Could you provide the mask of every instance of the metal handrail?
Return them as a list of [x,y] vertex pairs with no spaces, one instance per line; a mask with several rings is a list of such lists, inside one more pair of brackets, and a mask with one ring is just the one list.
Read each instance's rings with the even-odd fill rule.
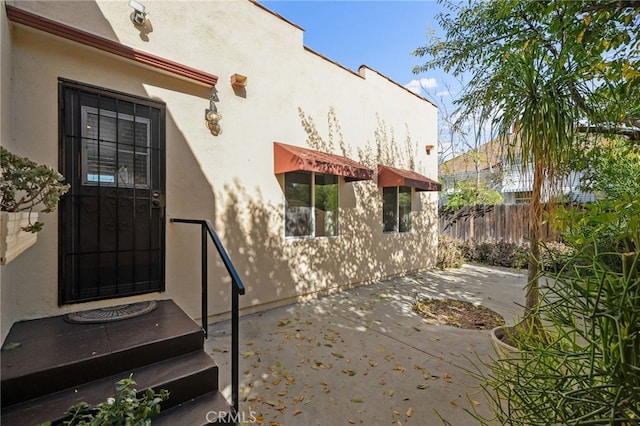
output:
[[207,304],[208,298],[207,235],[211,238],[219,254],[221,259],[227,270],[232,281],[232,295],[231,320],[232,324],[231,361],[231,389],[233,408],[237,414],[239,410],[239,395],[238,391],[239,387],[239,295],[245,294],[245,288],[223,245],[209,220],[171,218],[170,222],[194,224],[201,224],[201,288],[202,286],[201,305],[202,327],[205,334],[205,338],[208,338],[207,322],[208,316],[208,309]]

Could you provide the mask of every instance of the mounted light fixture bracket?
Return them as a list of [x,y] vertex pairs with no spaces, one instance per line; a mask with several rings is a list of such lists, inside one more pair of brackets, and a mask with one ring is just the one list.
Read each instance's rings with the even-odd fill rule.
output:
[[216,101],[219,101],[215,92],[215,89],[213,89],[210,98],[210,104],[209,108],[205,110],[205,122],[206,126],[210,131],[212,135],[217,136],[220,134],[222,130],[219,124],[219,122],[222,118],[221,114],[217,111]]

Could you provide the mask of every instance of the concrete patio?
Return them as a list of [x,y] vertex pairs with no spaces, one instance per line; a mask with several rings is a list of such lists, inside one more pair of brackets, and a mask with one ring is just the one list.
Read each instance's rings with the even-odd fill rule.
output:
[[[515,322],[522,311],[519,305],[524,300],[525,272],[515,270],[477,265],[465,265],[461,270],[433,270],[387,280],[309,301],[240,317],[240,420],[267,425],[404,425],[469,425],[478,423],[465,410],[474,408],[484,414],[489,414],[488,405],[481,395],[474,393],[474,381],[465,370],[472,366],[470,361],[494,355],[487,330],[465,330],[448,326],[430,324],[410,309],[416,297],[453,298],[481,304],[501,314],[508,324]],[[205,350],[212,355],[220,367],[220,389],[230,398],[230,323],[225,321],[209,325],[209,338],[205,343]]]

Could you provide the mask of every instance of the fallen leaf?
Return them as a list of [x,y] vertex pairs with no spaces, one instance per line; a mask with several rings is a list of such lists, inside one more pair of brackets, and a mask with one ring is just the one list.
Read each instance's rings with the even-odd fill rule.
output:
[[458,405],[456,400],[451,400],[450,402],[452,405],[457,407]]
[[296,416],[302,413],[302,412],[301,410],[297,410],[294,412],[294,416]]
[[285,326],[289,324],[290,324],[291,320],[287,318],[279,320],[277,325],[280,326]]
[[453,377],[449,374],[445,374],[444,376],[444,380],[447,382],[450,382],[452,378]]
[[351,402],[356,403],[363,403],[363,400],[359,399],[351,399]]
[[371,359],[369,359],[369,365],[372,367],[376,367],[378,364],[375,360]]
[[396,364],[396,365],[393,369],[393,370],[403,372],[405,371],[404,367],[400,364]]
[[244,351],[246,352],[242,352],[241,354],[243,358],[247,358],[256,354],[256,352],[254,351]]
[[400,415],[400,412],[396,410],[394,410],[393,413],[395,415]]
[[395,392],[394,389],[390,389],[392,390],[389,390],[389,396],[391,397],[393,396]]
[[246,345],[249,346],[253,346],[254,344],[254,342],[253,341],[250,341],[246,342]]
[[353,376],[357,374],[355,371],[351,370],[343,369],[342,371],[343,373],[348,375],[349,376]]
[[471,400],[471,402],[473,406],[477,406],[481,405],[480,402],[473,400]]
[[348,423],[351,424],[355,424],[356,422],[350,419],[348,419]]
[[407,417],[411,417],[413,414],[413,408],[411,407],[407,410],[406,415]]
[[275,406],[274,407],[279,405],[279,401],[273,400],[270,400],[266,401],[266,403],[271,406]]
[[288,391],[284,390],[279,392],[278,391],[277,395],[282,396],[286,396],[288,393]]
[[420,384],[416,387],[419,389],[425,389],[429,387],[429,385],[424,383],[422,384]]
[[331,354],[336,357],[339,358],[344,358],[344,355],[340,353],[338,353],[332,352]]

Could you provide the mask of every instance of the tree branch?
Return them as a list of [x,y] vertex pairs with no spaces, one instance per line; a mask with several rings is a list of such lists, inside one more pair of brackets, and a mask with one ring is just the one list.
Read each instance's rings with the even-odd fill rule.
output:
[[621,135],[628,138],[630,140],[636,141],[640,141],[640,128],[618,127],[604,127],[595,125],[597,126],[578,126],[577,131],[583,133],[592,133],[607,134],[611,135],[614,134]]

